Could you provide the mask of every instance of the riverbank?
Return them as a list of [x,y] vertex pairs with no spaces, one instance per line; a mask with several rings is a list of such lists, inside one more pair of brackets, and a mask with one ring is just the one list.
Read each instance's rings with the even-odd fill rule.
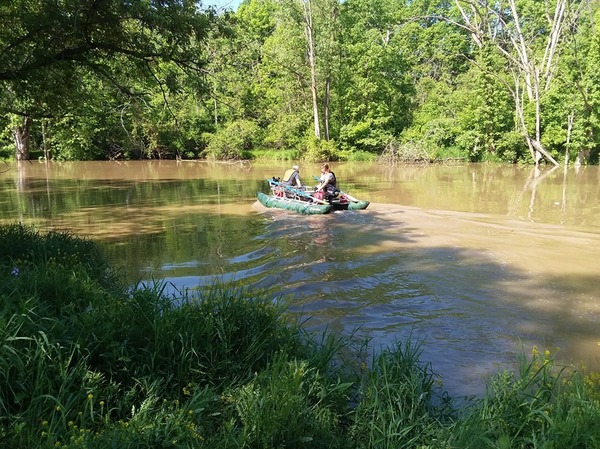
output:
[[20,225],[0,226],[0,291],[3,307],[0,325],[2,383],[0,387],[0,442],[4,447],[21,448],[189,447],[236,448],[308,447],[347,448],[410,447],[435,448],[600,447],[600,394],[597,375],[586,376],[579,370],[555,365],[552,354],[534,349],[530,357],[523,357],[518,373],[504,372],[491,379],[480,397],[458,402],[439,389],[435,368],[420,360],[419,344],[408,340],[383,350],[375,356],[366,353],[364,345],[329,333],[308,334],[271,297],[242,288],[231,289],[218,286],[201,295],[167,296],[162,283],[130,289],[108,263],[96,244],[64,233],[41,234]]

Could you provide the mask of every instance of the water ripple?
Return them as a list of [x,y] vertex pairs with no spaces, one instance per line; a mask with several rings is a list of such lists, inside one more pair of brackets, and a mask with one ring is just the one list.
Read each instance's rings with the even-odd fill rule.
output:
[[[589,309],[586,297],[594,297],[594,288],[574,296],[587,304],[567,302],[559,284],[553,284],[515,267],[514,254],[507,250],[498,235],[508,234],[515,249],[519,242],[510,228],[492,228],[498,244],[492,245],[487,223],[474,223],[473,216],[449,218],[440,212],[427,216],[416,225],[406,211],[386,208],[384,212],[367,214],[359,213],[306,217],[280,211],[267,211],[263,217],[263,226],[253,236],[239,236],[229,244],[240,248],[230,256],[205,263],[166,264],[161,268],[170,274],[168,280],[178,288],[202,288],[212,285],[217,278],[221,283],[241,281],[276,298],[283,298],[290,312],[309,319],[305,326],[319,330],[325,327],[371,339],[377,345],[385,346],[410,337],[423,341],[423,360],[431,362],[436,370],[443,373],[445,385],[451,392],[461,394],[481,393],[484,373],[489,374],[498,366],[510,366],[520,349],[535,344],[562,344],[554,335],[565,310],[573,315],[572,320],[586,321],[585,327],[595,326],[600,311]],[[523,235],[528,245],[545,251],[550,234],[545,233],[538,243],[531,242],[536,233],[527,228]],[[573,285],[565,280],[565,291],[573,291]],[[563,304],[554,312],[549,308]]]

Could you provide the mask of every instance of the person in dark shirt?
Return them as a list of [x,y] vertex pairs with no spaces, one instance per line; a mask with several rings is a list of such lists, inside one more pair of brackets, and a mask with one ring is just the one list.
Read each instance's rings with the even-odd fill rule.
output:
[[282,181],[283,184],[288,185],[294,187],[302,187],[303,185],[300,178],[298,165],[294,165],[291,169],[287,170],[284,175]]

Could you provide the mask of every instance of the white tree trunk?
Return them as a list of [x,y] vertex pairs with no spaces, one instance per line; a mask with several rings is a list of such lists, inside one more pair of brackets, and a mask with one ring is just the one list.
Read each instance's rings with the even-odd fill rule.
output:
[[29,160],[30,156],[29,148],[30,130],[31,122],[32,120],[30,116],[25,116],[23,120],[22,124],[14,128],[13,133],[14,140],[15,144],[15,156],[16,160]]
[[[470,32],[475,43],[481,48],[485,39],[496,47],[512,69],[515,79],[515,91],[511,89],[519,124],[530,149],[533,160],[537,163],[542,155],[554,165],[559,165],[544,148],[541,142],[542,102],[542,94],[550,88],[565,32],[569,24],[578,17],[578,8],[573,5],[568,9],[568,0],[557,0],[553,17],[546,15],[550,30],[547,36],[535,34],[527,35],[521,25],[524,21],[517,7],[516,0],[508,0],[511,19],[507,22],[504,16],[505,10],[497,9],[499,4],[475,0],[454,0],[464,22],[462,26]],[[524,110],[525,106],[524,95],[521,94],[521,85],[527,94],[527,100],[535,105],[535,137],[531,136],[526,125]],[[544,55],[536,58],[535,42],[540,39],[546,39]]]
[[312,8],[311,0],[303,0],[302,2],[304,11],[305,29],[307,40],[307,49],[311,79],[311,90],[313,106],[314,124],[314,131],[316,139],[320,139],[320,124],[318,108],[317,82],[316,77],[316,63],[314,39]]
[[326,82],[325,88],[324,111],[324,124],[325,140],[328,141],[330,140],[329,123],[329,113],[330,93],[330,89],[331,81],[330,77],[327,77]]

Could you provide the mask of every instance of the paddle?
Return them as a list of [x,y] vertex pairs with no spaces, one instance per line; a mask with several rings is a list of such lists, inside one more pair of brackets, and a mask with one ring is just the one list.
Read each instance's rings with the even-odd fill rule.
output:
[[[346,196],[350,201],[355,202],[359,202],[361,201],[356,198],[355,198],[347,193],[342,191],[338,189],[340,193],[341,194]],[[313,178],[318,181],[320,181],[320,178],[316,176],[313,175]]]
[[298,195],[308,198],[318,203],[326,205],[329,205],[329,203],[325,201],[318,199],[307,193],[300,190],[295,189],[292,187],[273,180],[267,180],[270,184],[282,187],[287,190]]

